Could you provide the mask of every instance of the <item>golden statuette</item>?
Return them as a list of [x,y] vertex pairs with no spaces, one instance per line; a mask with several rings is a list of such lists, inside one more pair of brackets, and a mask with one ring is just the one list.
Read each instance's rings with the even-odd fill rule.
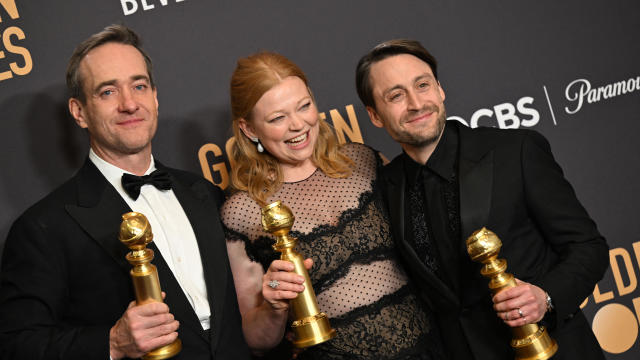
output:
[[272,248],[281,253],[280,259],[292,262],[294,266],[294,273],[304,277],[304,283],[305,289],[294,299],[290,301],[292,312],[293,321],[291,325],[297,339],[293,343],[294,347],[303,348],[315,345],[331,339],[336,336],[336,331],[331,328],[327,315],[319,311],[314,291],[307,271],[303,263],[304,257],[293,249],[298,239],[288,236],[288,234],[293,225],[295,218],[290,209],[279,201],[277,201],[262,208],[262,225],[264,230],[274,235],[277,239]]
[[[498,259],[498,254],[502,245],[501,241],[495,233],[483,227],[482,229],[476,231],[466,240],[467,250],[472,261],[484,264],[481,270],[482,276],[489,278],[489,287],[494,295],[505,289],[511,288],[516,286],[516,281],[512,274],[505,272],[507,267],[507,261],[504,259]],[[511,328],[513,336],[511,343],[511,347],[515,350],[515,360],[544,360],[548,359],[554,355],[558,349],[556,341],[550,337],[545,327],[534,323]]]
[[[143,214],[135,212],[130,212],[122,215],[123,220],[120,227],[119,240],[131,250],[125,257],[133,267],[130,272],[132,278],[137,304],[140,305],[152,302],[163,302],[157,270],[155,266],[150,262],[154,257],[154,251],[145,247],[153,240],[153,236],[150,225],[147,218]],[[170,358],[178,354],[181,350],[181,342],[179,338],[172,343],[156,349],[144,355],[142,359],[149,360],[157,360]]]

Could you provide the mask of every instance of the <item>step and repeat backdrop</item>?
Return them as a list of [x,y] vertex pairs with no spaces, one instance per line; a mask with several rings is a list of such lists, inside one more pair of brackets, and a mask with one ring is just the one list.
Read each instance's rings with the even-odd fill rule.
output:
[[77,43],[113,22],[130,26],[140,34],[154,62],[160,109],[160,125],[154,143],[154,156],[169,165],[194,171],[226,189],[229,183],[229,166],[226,155],[230,137],[229,80],[237,59],[260,50],[274,50],[292,59],[307,73],[322,115],[333,124],[341,141],[364,142],[391,158],[401,152],[383,130],[373,127],[355,92],[354,69],[359,57],[380,41],[402,37],[420,40],[439,60],[439,77],[444,89],[449,120],[458,120],[472,127],[531,128],[543,133],[551,142],[555,156],[610,245],[610,269],[582,305],[609,360],[640,358],[640,292],[638,285],[640,258],[640,179],[640,40],[640,1],[445,1],[441,0],[351,1],[141,0],[59,1],[30,0],[0,0],[0,249],[13,220],[28,207],[71,176],[87,156],[87,137],[68,114],[64,77],[67,61]]

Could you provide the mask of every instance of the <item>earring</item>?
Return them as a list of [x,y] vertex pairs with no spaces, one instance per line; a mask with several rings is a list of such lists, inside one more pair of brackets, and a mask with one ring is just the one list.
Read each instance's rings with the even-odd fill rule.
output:
[[251,140],[252,142],[256,143],[257,150],[259,153],[263,153],[264,151],[264,149],[262,145],[257,137],[252,137]]

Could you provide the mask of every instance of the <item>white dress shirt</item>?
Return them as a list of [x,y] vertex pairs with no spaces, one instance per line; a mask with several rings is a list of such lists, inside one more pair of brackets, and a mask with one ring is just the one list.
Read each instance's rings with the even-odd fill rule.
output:
[[[195,312],[204,330],[210,329],[210,310],[200,254],[195,235],[188,219],[173,190],[159,190],[154,186],[149,184],[143,185],[137,200],[132,199],[123,188],[121,181],[122,175],[127,172],[103,160],[91,149],[89,155],[90,159],[109,182],[116,190],[132,210],[144,214],[150,222],[153,234],[153,241],[175,277]],[[153,156],[145,176],[156,170]],[[159,282],[162,286],[162,278]]]

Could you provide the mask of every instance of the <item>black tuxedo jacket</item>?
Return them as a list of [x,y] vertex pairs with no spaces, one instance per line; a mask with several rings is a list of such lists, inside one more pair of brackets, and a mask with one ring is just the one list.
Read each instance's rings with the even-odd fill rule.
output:
[[[401,155],[385,167],[382,173],[395,241],[411,277],[418,285],[421,295],[437,316],[445,343],[454,359],[514,359],[509,344],[511,333],[508,327],[498,318],[493,309],[487,279],[480,275],[480,265],[470,261],[465,248],[465,240],[476,230],[484,226],[496,233],[504,243],[498,256],[508,261],[507,271],[522,280],[537,285],[549,293],[555,306],[555,312],[549,313],[544,319],[559,345],[559,351],[553,359],[605,359],[586,319],[579,309],[581,302],[590,294],[608,266],[608,246],[581,204],[552,155],[548,142],[538,133],[528,130],[502,130],[490,128],[470,129],[454,121],[448,121],[444,131],[459,131],[458,163],[459,197],[461,228],[461,239],[436,239],[435,243],[441,254],[443,270],[461,274],[454,280],[457,286],[452,288],[428,270],[404,236],[406,226],[405,199],[406,175]],[[461,260],[459,264],[449,263],[446,249],[456,249]],[[443,246],[443,241],[452,241],[454,246]]]
[[[2,264],[0,303],[0,357],[10,359],[109,359],[109,331],[135,297],[129,272],[131,265],[124,259],[128,249],[117,239],[122,214],[132,210],[88,158],[84,165],[74,177],[29,209],[13,224],[6,242]],[[165,301],[180,324],[178,332],[184,348],[177,358],[186,359],[240,359],[250,357],[243,337],[235,290],[218,213],[223,197],[221,190],[194,174],[167,168],[156,162],[157,167],[167,170],[172,177],[174,191],[192,225],[202,258],[192,261],[202,261],[211,312],[211,330],[203,331],[196,315],[165,261],[152,243],[150,247],[154,252],[162,290],[167,293]]]

